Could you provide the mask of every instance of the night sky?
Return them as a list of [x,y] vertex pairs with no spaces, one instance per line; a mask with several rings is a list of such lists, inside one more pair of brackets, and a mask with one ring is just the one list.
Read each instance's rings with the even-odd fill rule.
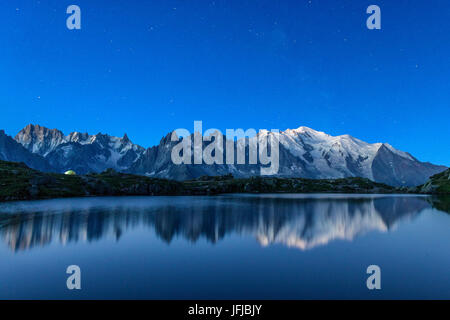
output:
[[[126,132],[132,141],[146,147],[157,144],[163,135],[176,128],[193,129],[193,120],[202,120],[205,128],[284,129],[306,126],[334,135],[349,134],[368,142],[388,142],[397,148],[411,153],[420,160],[450,166],[450,4],[449,0],[435,1],[294,0],[232,0],[214,1],[79,0],[63,1],[10,0],[0,2],[0,105],[1,109],[0,128],[13,136],[27,124],[32,123],[62,130],[66,134],[72,131],[95,133],[101,132],[121,136]],[[371,3],[381,7],[382,30],[368,30],[366,26],[366,9]],[[71,3],[81,7],[81,30],[68,30],[66,26],[66,9]]]

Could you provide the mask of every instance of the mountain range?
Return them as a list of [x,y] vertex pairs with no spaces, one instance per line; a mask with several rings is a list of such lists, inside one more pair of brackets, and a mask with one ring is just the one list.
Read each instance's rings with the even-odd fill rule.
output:
[[[22,162],[35,169],[47,172],[63,172],[73,170],[80,174],[92,172],[101,172],[109,168],[122,172],[178,180],[187,180],[206,175],[212,176],[230,174],[236,177],[246,177],[259,175],[261,165],[244,164],[240,165],[174,164],[171,159],[171,149],[179,142],[171,142],[171,133],[163,137],[158,145],[146,149],[131,142],[126,134],[120,138],[100,133],[93,135],[86,133],[73,132],[66,136],[59,130],[30,124],[23,129],[13,138],[0,131],[0,160]],[[305,127],[298,127],[277,133],[262,131],[257,135],[276,135],[280,142],[279,149],[279,170],[277,177],[297,177],[317,179],[328,179],[350,177],[361,177],[395,186],[415,186],[425,183],[429,177],[447,169],[447,167],[419,161],[409,153],[398,150],[386,143],[367,143],[349,135],[333,136]],[[246,138],[246,153],[248,157],[248,147],[250,140],[258,137]],[[204,142],[205,146],[211,142]]]

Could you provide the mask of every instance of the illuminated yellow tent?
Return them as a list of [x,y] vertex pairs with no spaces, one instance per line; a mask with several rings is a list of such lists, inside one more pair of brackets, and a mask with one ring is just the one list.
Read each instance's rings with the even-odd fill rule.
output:
[[65,175],[76,175],[76,172],[72,170],[69,170],[65,172]]

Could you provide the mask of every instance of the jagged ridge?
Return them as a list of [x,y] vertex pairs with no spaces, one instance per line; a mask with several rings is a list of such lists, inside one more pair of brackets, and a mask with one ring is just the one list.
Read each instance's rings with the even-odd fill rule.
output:
[[[101,172],[108,168],[112,168],[118,171],[155,177],[179,180],[194,179],[204,175],[208,176],[231,174],[236,177],[248,177],[260,175],[260,165],[205,165],[174,165],[171,159],[171,149],[177,142],[171,142],[170,133],[161,140],[159,145],[146,149],[132,143],[126,135],[122,138],[113,137],[105,134],[90,135],[86,133],[74,132],[66,136],[58,129],[49,129],[36,125],[29,125],[18,133],[15,138],[30,154],[39,156],[47,161],[45,168],[30,160],[30,156],[12,158],[4,155],[12,152],[0,149],[0,159],[7,160],[22,161],[31,167],[45,171],[63,172],[70,169],[82,174],[90,172]],[[408,153],[396,149],[386,143],[367,143],[348,135],[334,136],[305,127],[301,127],[277,133],[262,131],[257,135],[264,136],[276,134],[280,142],[280,159],[278,177],[297,177],[315,179],[333,179],[351,177],[361,177],[395,186],[415,186],[425,183],[429,177],[446,169],[446,167],[421,162]],[[246,140],[247,146],[245,151],[248,157],[248,143],[257,136]],[[209,145],[204,141],[204,146]]]

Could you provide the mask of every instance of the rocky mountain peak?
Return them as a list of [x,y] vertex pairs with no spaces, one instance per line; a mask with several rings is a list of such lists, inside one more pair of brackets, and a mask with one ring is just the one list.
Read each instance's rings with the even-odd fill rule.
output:
[[[41,155],[58,173],[71,169],[81,174],[89,172],[100,172],[108,168],[138,174],[178,180],[196,178],[203,175],[213,176],[231,174],[236,177],[246,177],[258,175],[259,169],[258,165],[209,165],[203,164],[197,165],[189,164],[175,165],[171,160],[171,147],[178,142],[171,142],[172,132],[170,132],[161,139],[160,144],[146,149],[132,143],[126,133],[122,138],[100,133],[93,135],[85,133],[74,132],[65,137],[61,131],[30,124],[18,133],[15,140],[32,154]],[[406,152],[396,149],[389,144],[368,143],[348,135],[333,136],[302,126],[296,129],[290,129],[276,133],[261,131],[257,136],[246,139],[257,139],[259,135],[276,135],[279,141],[279,169],[278,176],[320,179],[329,179],[353,177],[361,177],[395,186],[414,186],[424,183],[431,175],[444,171],[446,167],[421,162]],[[9,142],[3,149],[16,149]],[[11,158],[11,152],[3,151],[3,154]],[[0,136],[7,136],[0,131]],[[244,150],[247,155],[249,150]]]
[[165,145],[171,142],[172,133],[174,132],[169,132],[166,136],[162,137],[160,141],[160,145]]
[[21,162],[25,163],[30,167],[38,170],[45,171],[53,171],[53,169],[42,155],[34,154],[27,150],[26,148],[4,132],[4,130],[0,130],[0,160],[16,162]]
[[65,138],[64,134],[60,131],[56,129],[49,129],[45,127],[38,125],[29,124],[23,129],[18,133],[14,139],[21,144],[32,153],[36,153],[44,156],[53,150],[55,146],[64,142]]

